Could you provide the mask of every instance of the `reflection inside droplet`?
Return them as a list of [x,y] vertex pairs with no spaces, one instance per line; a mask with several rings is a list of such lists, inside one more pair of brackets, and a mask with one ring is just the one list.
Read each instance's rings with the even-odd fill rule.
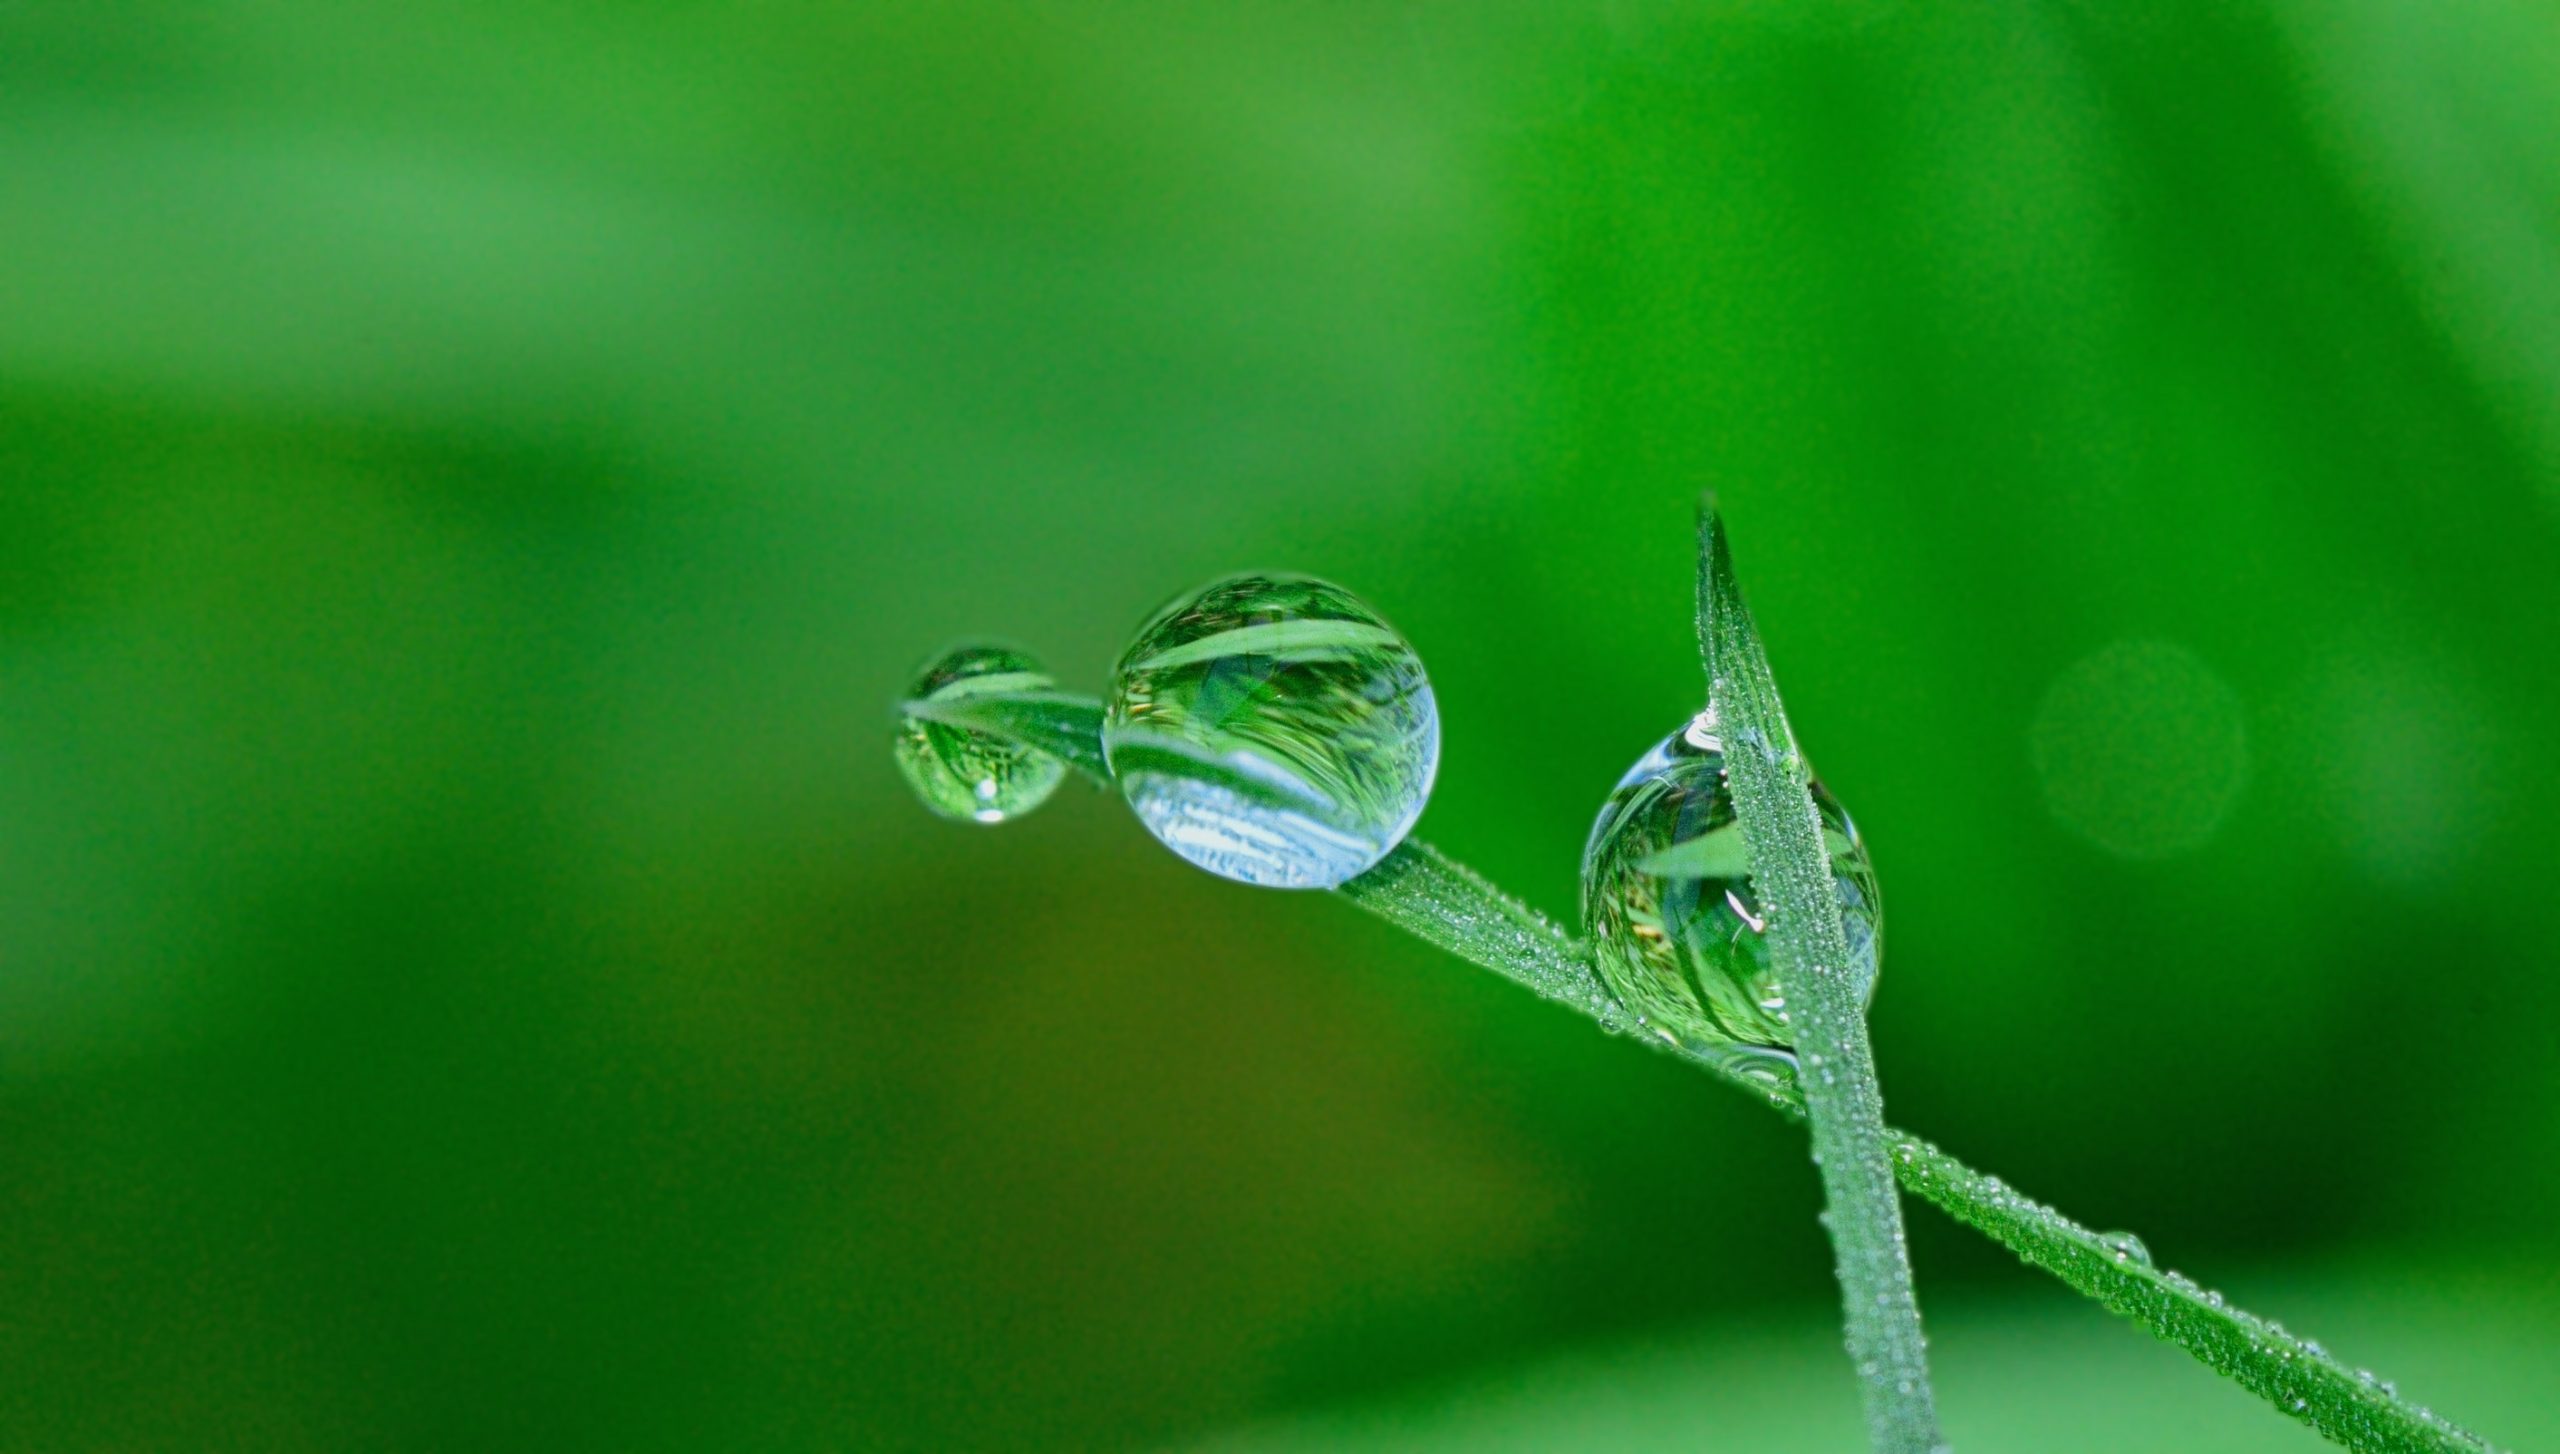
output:
[[1420,814],[1436,772],[1440,739],[1436,703],[1417,654],[1376,612],[1339,587],[1305,576],[1263,574],[1228,577],[1166,605],[1144,626],[1121,659],[1106,710],[1103,747],[1119,789],[1148,829],[1184,859],[1223,876],[1266,887],[1331,887],[1367,870],[1402,840]]
[[[1723,746],[1713,714],[1702,713],[1647,754],[1626,774],[1598,816],[1583,859],[1583,911],[1602,980],[1632,1015],[1657,1026],[1673,1043],[1718,1055],[1743,1074],[1778,1083],[1793,1078],[1789,1009],[1765,940],[1766,921],[1749,880],[1750,862],[1725,774]],[[1881,901],[1865,845],[1840,804],[1818,782],[1812,790],[1854,963],[1866,995],[1872,995],[1881,943]]]

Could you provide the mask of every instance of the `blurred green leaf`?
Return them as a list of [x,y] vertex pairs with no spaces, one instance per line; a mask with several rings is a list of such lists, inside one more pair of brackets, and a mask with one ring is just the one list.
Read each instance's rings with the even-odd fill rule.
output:
[[[2560,1147],[2559,937],[2538,830],[2560,807],[2533,729],[2560,712],[2550,307],[2560,275],[2551,17],[2527,4],[2201,4],[1974,13],[1732,0],[1555,8],[819,6],[94,1],[0,9],[0,1139],[2,1429],[41,1449],[1123,1447],[1702,1318],[1776,1317],[1827,1294],[1809,1184],[1785,1129],[1380,927],[1199,882],[1084,790],[998,837],[921,819],[888,764],[881,713],[927,650],[976,632],[1024,638],[1069,691],[1094,691],[1144,613],[1184,585],[1241,568],[1315,571],[1373,600],[1425,656],[1448,733],[1429,836],[1553,913],[1572,909],[1576,849],[1617,773],[1691,710],[1680,515],[1712,483],[1742,532],[1795,717],[1874,848],[1894,922],[1875,1031],[1896,1109],[2084,1216],[2132,1225],[2197,1270],[2360,1249],[2547,1263]],[[2253,773],[2209,840],[2152,864],[2116,859],[2049,817],[2027,742],[2037,705],[2072,662],[2138,639],[2191,650],[2240,704]],[[1915,1253],[1933,1289],[2011,1275],[1925,1223]],[[2426,1389],[2516,1443],[2484,1351],[2487,1387]]]

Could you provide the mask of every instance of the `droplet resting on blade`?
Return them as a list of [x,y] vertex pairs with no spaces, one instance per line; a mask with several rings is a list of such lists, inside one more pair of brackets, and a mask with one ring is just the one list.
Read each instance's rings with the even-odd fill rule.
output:
[[[1724,745],[1713,713],[1703,712],[1644,756],[1621,780],[1595,821],[1583,861],[1583,910],[1600,977],[1631,1015],[1666,1040],[1719,1058],[1754,1079],[1790,1083],[1797,1072],[1788,1006],[1765,940],[1766,920],[1750,881],[1750,858],[1725,774]],[[1864,844],[1842,806],[1817,782],[1812,789],[1863,999],[1872,996],[1881,947],[1881,910],[1876,879]]]
[[1413,648],[1367,605],[1339,587],[1303,575],[1247,574],[1222,579],[1172,601],[1149,619],[1120,659],[1107,705],[1102,742],[1114,780],[1145,826],[1180,857],[1222,876],[1261,887],[1332,888],[1372,867],[1402,840],[1421,812],[1436,772],[1440,731],[1431,687]]
[[1013,648],[970,642],[941,654],[921,668],[909,693],[910,706],[894,731],[891,751],[904,779],[929,810],[951,820],[991,824],[1017,817],[1038,807],[1053,793],[1068,769],[1062,759],[993,733],[930,719],[916,707],[954,707],[990,694],[1047,691],[1055,685],[1030,656]]

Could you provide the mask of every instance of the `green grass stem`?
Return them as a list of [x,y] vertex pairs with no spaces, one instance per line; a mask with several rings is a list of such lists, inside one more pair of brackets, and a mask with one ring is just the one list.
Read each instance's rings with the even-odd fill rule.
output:
[[1849,945],[1807,768],[1790,728],[1763,647],[1737,583],[1721,518],[1709,500],[1700,513],[1698,633],[1724,749],[1725,776],[1751,860],[1751,883],[1765,918],[1772,965],[1785,995],[1812,1149],[1825,1191],[1824,1223],[1833,1247],[1849,1353],[1859,1378],[1872,1447],[1881,1454],[1925,1454],[1943,1448],[1865,1015],[1863,983]]
[[[1915,1135],[1885,1127],[1893,1173],[1901,1187],[2114,1312],[2138,1323],[2342,1447],[2370,1454],[2495,1454],[2495,1446],[2400,1395],[2393,1383],[2344,1363],[2321,1347],[2132,1252],[2121,1239],[2104,1236],[1967,1165]],[[1410,934],[1658,1051],[1677,1055],[1790,1118],[1803,1120],[1802,1101],[1637,1031],[1599,979],[1588,948],[1556,924],[1426,843],[1410,837],[1376,866],[1333,892]],[[935,719],[995,732],[1055,753],[1100,783],[1109,781],[1101,745],[1102,705],[1090,697],[1045,691],[930,708]]]

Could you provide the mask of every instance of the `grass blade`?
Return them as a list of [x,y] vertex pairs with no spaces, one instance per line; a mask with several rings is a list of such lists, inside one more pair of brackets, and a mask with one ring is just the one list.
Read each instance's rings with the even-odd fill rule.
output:
[[[2399,1395],[2393,1384],[2350,1367],[2317,1345],[2223,1301],[2183,1276],[2121,1254],[2117,1244],[1909,1133],[1887,1127],[1893,1174],[1902,1187],[2093,1300],[2148,1329],[2343,1447],[2365,1454],[2497,1454],[2497,1447]],[[1598,977],[1587,948],[1547,918],[1426,843],[1410,837],[1381,863],[1334,892],[1394,926],[1620,1033],[1632,1028]],[[1100,740],[1102,705],[1092,698],[1045,692],[929,709],[933,719],[994,732],[1055,753],[1098,780],[1109,781]],[[1637,1043],[1684,1059],[1794,1120],[1805,1116],[1799,1099],[1735,1074],[1709,1057],[1684,1053],[1652,1036],[1632,1036]]]
[[1842,1292],[1847,1345],[1859,1376],[1872,1447],[1887,1454],[1926,1454],[1943,1447],[1863,1006],[1864,987],[1853,962],[1808,773],[1787,722],[1761,642],[1739,591],[1720,517],[1710,500],[1700,515],[1699,638],[1725,746],[1726,778],[1750,855],[1751,881],[1767,920],[1765,935],[1788,1006],[1813,1149],[1825,1190],[1827,1226]]
[[1107,786],[1109,774],[1101,739],[1104,713],[1100,701],[1077,694],[1047,690],[1039,691],[977,694],[942,701],[912,700],[898,704],[901,715],[963,729],[993,733],[1054,755]]

